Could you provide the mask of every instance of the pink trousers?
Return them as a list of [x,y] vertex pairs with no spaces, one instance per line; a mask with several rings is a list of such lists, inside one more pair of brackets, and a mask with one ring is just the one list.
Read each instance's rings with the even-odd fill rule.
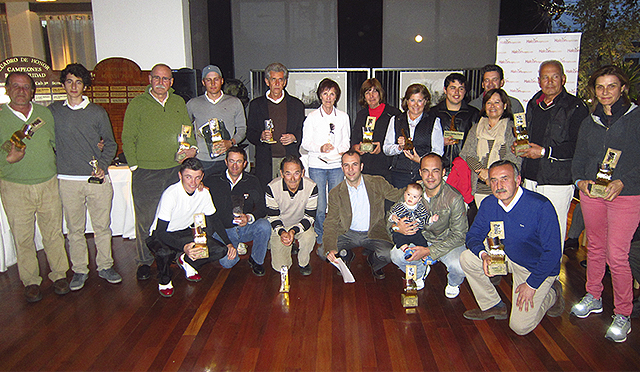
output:
[[602,282],[607,264],[609,265],[611,272],[614,297],[614,313],[628,316],[632,313],[633,287],[633,279],[629,263],[629,257],[630,243],[640,221],[640,196],[619,196],[612,201],[606,201],[600,198],[590,198],[581,191],[581,202],[588,242],[586,291],[596,298],[600,298],[603,290]]

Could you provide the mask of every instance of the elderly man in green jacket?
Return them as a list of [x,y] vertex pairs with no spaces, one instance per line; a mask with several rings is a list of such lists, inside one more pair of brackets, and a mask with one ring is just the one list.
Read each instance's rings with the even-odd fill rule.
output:
[[342,169],[346,178],[329,192],[328,213],[324,223],[324,246],[318,249],[328,251],[327,258],[331,261],[335,261],[340,255],[348,266],[354,258],[353,248],[362,247],[371,252],[368,256],[367,260],[376,279],[384,279],[385,275],[382,269],[390,260],[390,252],[393,245],[391,238],[386,228],[384,205],[386,199],[394,202],[402,197],[403,190],[394,188],[382,176],[362,175],[363,164],[359,154],[354,149],[342,154]]
[[150,265],[155,261],[145,243],[155,216],[156,209],[163,191],[170,185],[178,182],[178,171],[181,163],[184,159],[196,156],[197,152],[196,142],[184,100],[172,91],[173,78],[171,70],[167,65],[159,64],[152,68],[149,78],[149,84],[144,93],[134,98],[129,104],[125,113],[122,136],[123,150],[132,173],[132,190],[136,222],[137,280],[145,280],[150,278]]

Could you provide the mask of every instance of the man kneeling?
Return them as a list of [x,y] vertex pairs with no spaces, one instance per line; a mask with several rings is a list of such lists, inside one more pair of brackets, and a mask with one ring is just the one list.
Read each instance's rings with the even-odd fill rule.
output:
[[489,278],[488,264],[492,261],[484,246],[485,238],[497,236],[504,245],[504,251],[506,255],[507,271],[513,273],[512,306],[509,327],[519,335],[524,335],[532,331],[539,323],[545,314],[554,317],[560,316],[564,308],[561,283],[557,280],[562,252],[558,219],[554,207],[548,199],[540,194],[519,187],[521,179],[516,165],[508,161],[499,161],[492,164],[489,169],[489,179],[493,195],[483,200],[473,223],[466,237],[467,250],[460,255],[460,262],[476,300],[480,308],[466,311],[463,317],[473,320],[484,320],[490,318],[507,319],[507,309]]
[[[177,262],[184,269],[187,280],[196,282],[202,280],[197,270],[206,263],[219,260],[221,265],[225,268],[230,268],[238,262],[237,253],[226,233],[224,227],[218,217],[214,215],[216,210],[208,190],[197,190],[204,176],[203,167],[199,160],[190,157],[182,163],[179,173],[180,182],[174,184],[168,187],[163,193],[157,209],[155,221],[151,228],[150,237],[147,244],[155,254],[158,269],[159,291],[162,296],[170,298],[173,294],[172,275],[170,266],[177,253],[182,253],[178,258]],[[206,220],[207,248],[195,247],[194,238],[191,226],[194,222],[194,215],[204,213]],[[218,233],[227,246],[212,238],[214,233]],[[200,258],[204,249],[208,249],[208,258]]]

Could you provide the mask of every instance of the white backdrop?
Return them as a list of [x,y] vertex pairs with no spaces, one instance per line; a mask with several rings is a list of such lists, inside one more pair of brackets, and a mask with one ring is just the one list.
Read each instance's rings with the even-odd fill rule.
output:
[[503,68],[505,76],[505,84],[504,88],[509,95],[518,98],[525,108],[530,98],[540,89],[538,83],[538,69],[541,62],[553,59],[562,62],[567,78],[565,87],[568,92],[575,95],[577,90],[577,83],[581,33],[564,33],[560,34],[544,34],[528,35],[498,36],[496,63]]

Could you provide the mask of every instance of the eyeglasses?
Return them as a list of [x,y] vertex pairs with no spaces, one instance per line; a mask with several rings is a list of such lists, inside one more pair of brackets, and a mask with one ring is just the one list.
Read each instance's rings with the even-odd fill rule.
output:
[[165,83],[170,81],[173,78],[169,77],[153,76],[152,75],[152,80],[156,81],[160,81],[160,80]]

